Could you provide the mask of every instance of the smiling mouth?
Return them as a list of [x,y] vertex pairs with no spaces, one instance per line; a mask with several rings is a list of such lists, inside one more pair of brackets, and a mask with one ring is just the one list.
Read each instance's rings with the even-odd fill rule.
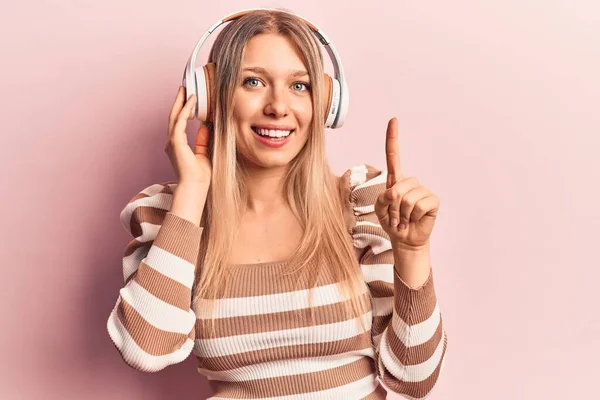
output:
[[[295,132],[295,129],[293,129],[286,134],[281,136],[272,136],[268,134],[266,130],[261,129],[260,132],[254,125],[250,128],[258,135],[264,138],[266,138],[272,140],[280,140],[288,138],[289,136]],[[269,131],[273,131],[275,130],[271,130]]]

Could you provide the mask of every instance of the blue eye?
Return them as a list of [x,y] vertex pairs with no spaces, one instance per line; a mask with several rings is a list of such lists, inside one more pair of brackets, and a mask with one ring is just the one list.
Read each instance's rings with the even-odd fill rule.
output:
[[[306,82],[297,82],[293,85],[297,86],[295,85],[303,85],[307,91],[308,90],[310,89],[310,85]],[[302,91],[301,89],[300,91]]]
[[[261,82],[256,78],[255,78],[249,77],[251,78],[246,78],[243,83],[245,85],[250,81]],[[257,86],[251,85],[248,86],[252,87],[256,87]]]
[[[244,86],[248,86],[249,87],[254,88],[258,87],[260,83],[262,83],[259,78],[253,77],[249,77],[245,79],[244,78],[243,84]],[[300,81],[301,82],[296,82],[292,85],[294,89],[294,90],[302,92],[303,91],[307,91],[310,90],[310,85],[308,82],[304,82]],[[256,83],[254,84],[250,83],[252,82]],[[304,90],[303,89],[304,86]]]

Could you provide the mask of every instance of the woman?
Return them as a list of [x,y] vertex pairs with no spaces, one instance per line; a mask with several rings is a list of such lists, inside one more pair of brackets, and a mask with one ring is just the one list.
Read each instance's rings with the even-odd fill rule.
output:
[[399,165],[396,118],[390,121],[386,141],[387,174],[365,164],[350,168],[339,178],[332,173],[326,159],[324,130],[323,61],[319,46],[307,24],[293,14],[271,10],[252,12],[227,25],[215,40],[209,59],[216,64],[214,88],[214,124],[200,126],[193,151],[187,144],[185,128],[197,99],[193,94],[187,101],[180,87],[170,115],[166,150],[179,180],[149,186],[134,196],[121,213],[122,223],[133,237],[123,256],[125,284],[108,321],[108,333],[128,366],[153,373],[187,358],[192,351],[198,359],[198,371],[208,377],[216,399],[304,398],[385,399],[387,389],[410,398],[423,398],[432,390],[441,369],[447,344],[435,293],[429,259],[429,240],[439,205],[437,197],[413,178],[403,178]]

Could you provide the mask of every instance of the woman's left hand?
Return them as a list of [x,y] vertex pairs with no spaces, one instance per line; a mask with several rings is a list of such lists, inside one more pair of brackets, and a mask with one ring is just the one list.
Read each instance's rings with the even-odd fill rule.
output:
[[398,138],[398,122],[396,118],[392,118],[388,123],[386,139],[386,147],[387,177],[386,190],[380,193],[375,204],[375,212],[382,227],[389,236],[392,244],[404,250],[421,250],[427,246],[438,214],[439,204],[439,198],[428,189],[420,184],[416,178],[405,178],[401,171]]

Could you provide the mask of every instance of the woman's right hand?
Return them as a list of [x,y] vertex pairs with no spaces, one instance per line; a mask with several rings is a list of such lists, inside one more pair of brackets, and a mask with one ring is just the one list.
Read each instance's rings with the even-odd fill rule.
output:
[[193,119],[192,115],[193,109],[197,101],[196,96],[192,95],[189,100],[185,103],[185,89],[180,86],[169,117],[168,136],[165,151],[168,155],[172,165],[179,179],[179,183],[187,183],[202,186],[207,192],[211,182],[212,170],[212,164],[209,158],[208,150],[209,142],[209,130],[207,126],[201,125],[197,133],[195,141],[195,146],[193,152],[188,144],[186,132],[187,120]]

